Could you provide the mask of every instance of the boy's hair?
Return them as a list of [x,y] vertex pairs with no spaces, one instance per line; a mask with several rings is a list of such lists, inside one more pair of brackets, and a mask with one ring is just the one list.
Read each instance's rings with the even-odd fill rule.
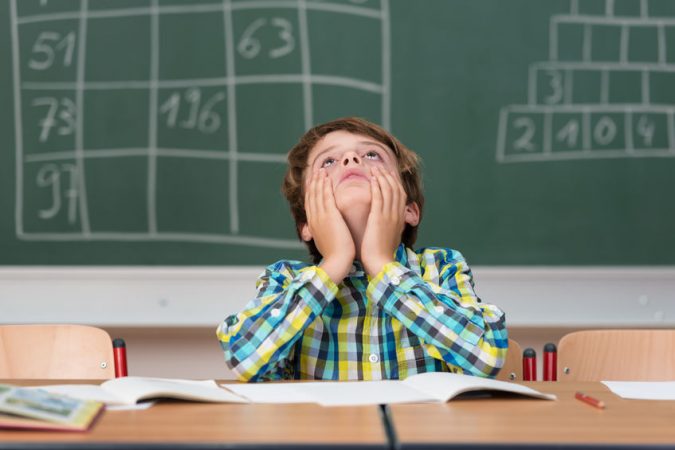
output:
[[[287,156],[288,166],[282,185],[282,191],[289,203],[292,214],[296,223],[296,231],[301,240],[301,228],[307,221],[304,203],[304,178],[310,152],[323,137],[332,132],[343,131],[372,138],[388,147],[396,157],[398,169],[407,197],[407,204],[414,202],[419,206],[421,220],[424,201],[421,180],[419,172],[419,158],[417,154],[405,146],[390,133],[379,126],[360,118],[354,117],[346,117],[316,126],[307,131],[300,140],[289,152]],[[416,240],[418,227],[406,224],[400,240],[408,247],[412,247]],[[312,240],[306,243],[314,264],[318,263],[322,257]]]

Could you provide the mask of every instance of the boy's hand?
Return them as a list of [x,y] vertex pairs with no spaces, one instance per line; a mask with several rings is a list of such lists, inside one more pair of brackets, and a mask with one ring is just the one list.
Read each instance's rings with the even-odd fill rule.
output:
[[368,274],[372,277],[376,276],[382,269],[385,264],[394,260],[393,256],[401,240],[401,236],[405,226],[405,211],[407,195],[401,183],[396,176],[376,166],[371,171],[371,208],[362,244],[361,253],[362,262]]
[[337,207],[333,191],[332,183],[323,169],[312,173],[306,190],[305,201],[305,208],[309,230],[317,248],[323,257],[323,261],[320,265],[335,283],[339,284],[350,271],[355,255],[355,247],[353,239],[347,225]]

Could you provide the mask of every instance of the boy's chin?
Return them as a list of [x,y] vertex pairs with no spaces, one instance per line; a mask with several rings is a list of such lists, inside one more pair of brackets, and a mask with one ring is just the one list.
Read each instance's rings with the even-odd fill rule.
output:
[[352,209],[362,207],[370,209],[371,200],[370,193],[364,194],[366,193],[359,193],[359,195],[341,195],[336,198],[336,204],[339,210],[342,212],[348,209]]

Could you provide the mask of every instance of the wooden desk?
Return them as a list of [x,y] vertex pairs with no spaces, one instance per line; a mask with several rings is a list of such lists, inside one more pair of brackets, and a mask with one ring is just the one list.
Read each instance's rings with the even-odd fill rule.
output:
[[[555,383],[536,382],[527,384],[540,391],[554,393],[559,397],[557,401],[537,401],[528,399],[502,396],[493,398],[456,399],[444,404],[425,404],[391,405],[390,415],[401,449],[430,448],[508,447],[517,448],[524,445],[539,447],[573,448],[590,447],[595,448],[625,446],[640,448],[656,446],[660,448],[675,448],[675,401],[661,401],[624,400],[612,393],[600,383],[559,382]],[[575,399],[574,394],[578,389],[606,402],[606,409],[599,410]]]
[[[382,421],[378,407],[350,407],[326,408],[311,404],[289,405],[213,404],[163,401],[147,410],[139,411],[107,411],[89,433],[68,433],[12,431],[0,431],[0,450],[15,449],[51,449],[95,448],[99,450],[130,448],[152,449],[189,448],[220,449],[254,448],[277,449],[346,448],[355,449],[392,448],[396,449],[435,448],[519,448],[524,445],[536,448],[576,449],[617,447],[675,449],[675,402],[624,400],[614,395],[600,383],[539,383],[527,383],[542,391],[558,394],[557,402],[504,396],[489,398],[456,399],[444,404],[391,405],[388,424]],[[573,398],[578,389],[605,401],[607,408],[601,411]],[[388,440],[387,427],[393,429],[396,439]],[[46,382],[33,382],[24,384],[46,384]]]
[[[344,447],[368,449],[388,447],[388,441],[383,424],[379,406],[326,408],[311,404],[283,405],[218,404],[169,401],[162,401],[146,410],[124,411],[106,411],[90,431],[85,433],[0,430],[0,449],[55,449],[94,448],[98,450],[126,448],[179,449],[206,448],[211,450],[245,448],[249,450],[257,448],[340,448]],[[35,384],[61,383],[56,381],[19,383],[14,379],[13,384]]]

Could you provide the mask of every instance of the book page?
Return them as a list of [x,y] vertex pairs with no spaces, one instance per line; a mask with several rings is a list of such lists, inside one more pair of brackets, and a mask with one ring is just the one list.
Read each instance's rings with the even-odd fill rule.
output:
[[221,384],[222,387],[255,403],[277,404],[298,403],[312,403],[316,402],[300,387],[306,383],[273,383],[266,382],[262,383],[243,383]]
[[542,399],[555,400],[557,396],[550,394],[545,394],[525,386],[513,383],[486,378],[442,372],[430,372],[428,373],[416,374],[401,382],[409,387],[424,393],[432,397],[441,402],[446,402],[458,395],[465,392],[478,391],[497,391],[508,392]]
[[101,387],[130,405],[140,400],[160,397],[209,402],[240,403],[248,403],[246,400],[224,389],[220,388],[214,380],[195,381],[191,380],[156,378],[136,377],[121,377],[102,382]]
[[224,386],[228,389],[247,398],[255,403],[317,403],[324,406],[341,406],[374,405],[393,403],[430,402],[435,399],[403,385],[398,380],[384,380],[382,381],[328,381],[312,382],[229,384]]
[[41,389],[51,393],[63,395],[73,398],[83,400],[92,400],[104,403],[107,405],[121,405],[126,404],[126,402],[113,393],[106,390],[99,385],[81,384],[68,384],[64,385],[47,385],[36,387],[31,387],[26,389]]
[[398,380],[382,380],[380,381],[354,381],[332,382],[314,382],[301,384],[302,389],[318,403],[325,406],[379,405],[383,404],[435,402],[435,398],[423,392],[407,386]]
[[675,381],[657,381],[653,382],[625,381],[602,381],[613,393],[625,399],[661,400],[675,400]]
[[196,381],[192,380],[139,377],[122,377],[105,381],[99,385],[78,384],[74,385],[47,385],[30,389],[43,389],[49,392],[65,395],[76,399],[100,401],[108,405],[131,405],[141,400],[159,397],[209,402],[219,402],[246,403],[247,401],[240,397],[219,387],[216,382],[212,380]]

